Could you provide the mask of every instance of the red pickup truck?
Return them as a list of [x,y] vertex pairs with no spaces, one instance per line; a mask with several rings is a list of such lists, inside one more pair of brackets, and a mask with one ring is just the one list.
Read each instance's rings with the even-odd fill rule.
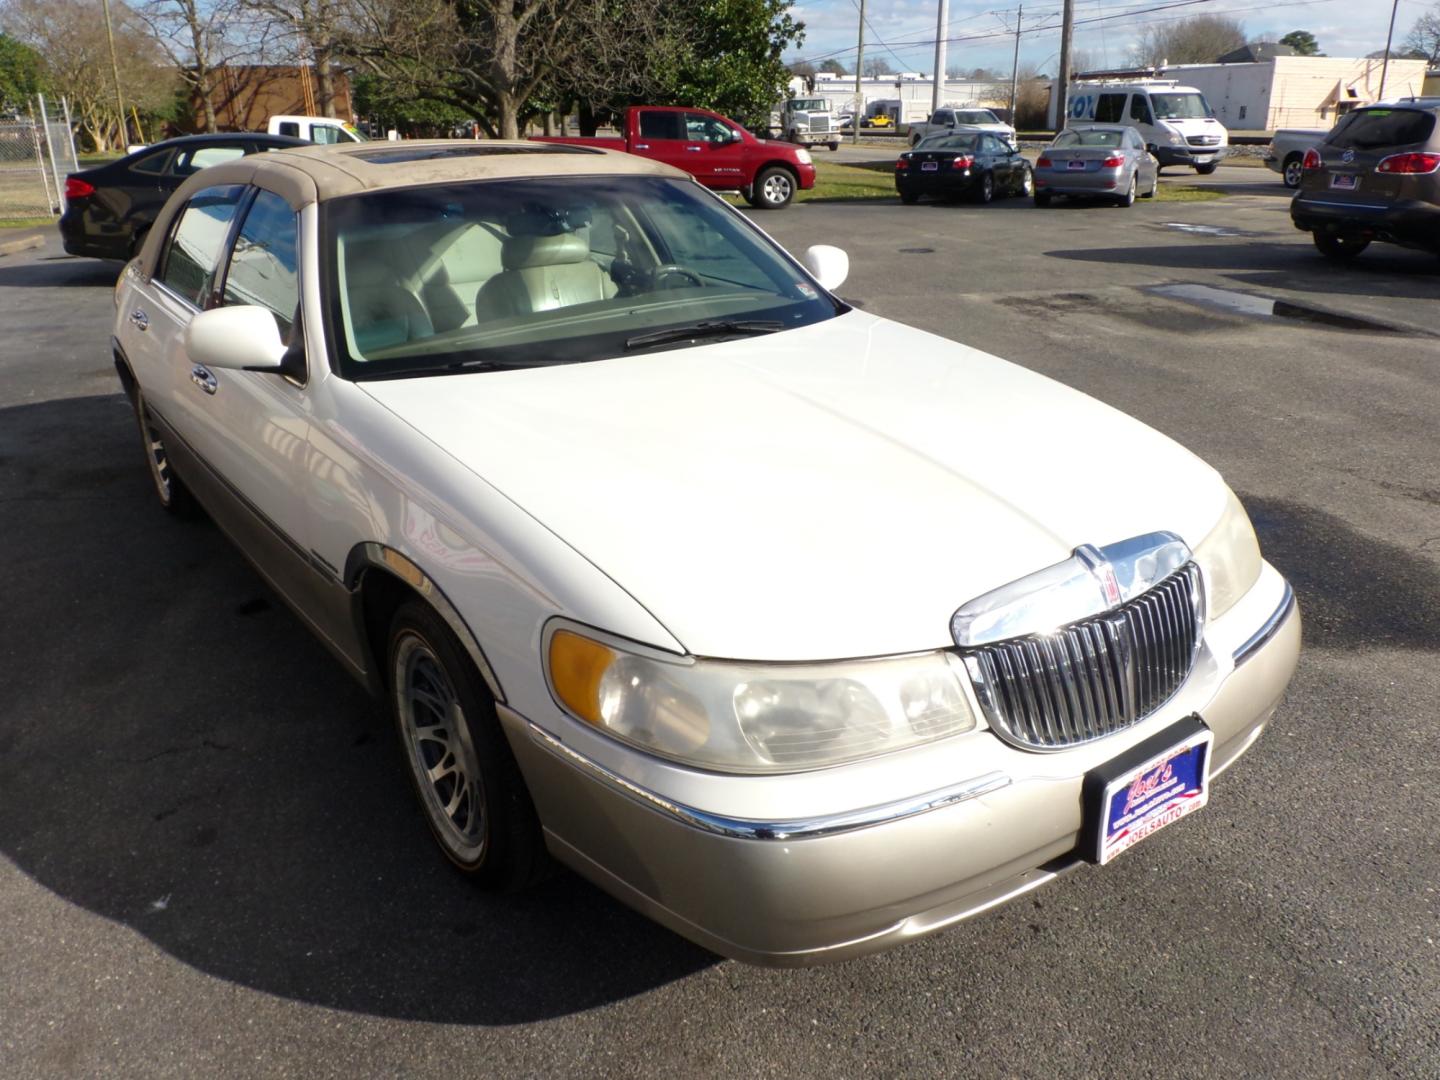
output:
[[789,204],[795,191],[813,188],[816,173],[807,149],[779,141],[758,139],[739,125],[715,113],[695,108],[639,106],[626,109],[623,138],[540,137],[534,140],[621,150],[669,164],[689,172],[703,185],[714,190],[738,190],[757,209],[779,209]]

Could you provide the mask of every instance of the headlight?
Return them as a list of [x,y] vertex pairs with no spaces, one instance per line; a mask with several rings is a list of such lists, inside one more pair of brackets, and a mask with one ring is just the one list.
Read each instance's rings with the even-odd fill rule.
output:
[[768,773],[814,769],[882,754],[972,730],[976,725],[962,688],[963,669],[955,656],[940,652],[888,659],[812,664],[764,664],[675,657],[636,650],[569,629],[556,629],[549,638],[546,670],[555,696],[570,714],[626,742],[678,762],[729,772]]
[[1174,146],[1181,146],[1185,145],[1185,140],[1183,136],[1175,132],[1171,131],[1167,135],[1168,144]]
[[812,158],[808,150],[803,148],[796,149],[797,160],[801,163],[807,165],[812,163]]
[[1227,502],[1219,522],[1194,551],[1194,560],[1201,569],[1207,591],[1207,610],[1210,617],[1219,617],[1231,608],[1257,581],[1261,570],[1262,560],[1255,533],[1246,512],[1236,496],[1227,487]]

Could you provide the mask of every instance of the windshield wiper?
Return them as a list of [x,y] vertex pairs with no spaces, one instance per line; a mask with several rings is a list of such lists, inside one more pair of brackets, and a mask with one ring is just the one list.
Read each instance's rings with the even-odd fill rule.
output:
[[699,322],[684,326],[663,329],[634,336],[627,339],[625,345],[626,350],[702,338],[735,335],[755,335],[773,333],[784,329],[783,324],[775,320],[716,320]]

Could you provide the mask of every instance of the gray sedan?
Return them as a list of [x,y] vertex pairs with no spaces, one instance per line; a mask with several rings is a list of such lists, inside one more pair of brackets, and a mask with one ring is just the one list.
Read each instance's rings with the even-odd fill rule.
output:
[[1128,208],[1138,197],[1153,197],[1158,187],[1158,162],[1149,154],[1139,133],[1129,126],[1096,124],[1066,128],[1042,153],[1034,166],[1035,202],[1037,206],[1048,206],[1056,195],[1105,198]]

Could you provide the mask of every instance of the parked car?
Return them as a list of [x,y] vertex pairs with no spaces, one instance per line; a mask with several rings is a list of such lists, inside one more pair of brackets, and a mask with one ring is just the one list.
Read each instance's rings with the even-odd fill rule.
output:
[[961,130],[975,130],[991,132],[1014,142],[1016,130],[990,110],[981,108],[959,108],[947,107],[935,110],[927,122],[912,124],[909,130],[911,145],[916,146],[922,139],[935,135]]
[[1284,185],[1290,189],[1299,188],[1303,172],[1303,163],[1305,151],[1318,145],[1328,133],[1322,129],[1283,129],[1276,131],[1262,159],[1264,164],[1273,171],[1281,174]]
[[997,196],[1029,195],[1033,192],[1032,167],[1014,145],[992,133],[980,131],[959,131],[952,133],[933,135],[898,156],[895,167],[896,189],[903,203],[914,204],[925,194],[952,202],[966,196],[987,204]]
[[1153,198],[1158,188],[1158,162],[1148,151],[1140,133],[1128,125],[1075,125],[1062,131],[1041,154],[1035,164],[1034,199],[1037,206],[1049,206],[1055,196],[1103,198],[1123,207],[1132,206],[1137,197]]
[[[175,512],[199,502],[354,676],[386,703],[430,833],[454,865],[490,887],[520,887],[551,855],[664,925],[725,956],[781,966],[829,962],[897,945],[1014,898],[1085,862],[1103,863],[1206,803],[1212,781],[1257,740],[1297,665],[1300,623],[1290,586],[1262,558],[1243,506],[1209,465],[1134,419],[1022,367],[853,308],[834,295],[849,267],[843,251],[817,245],[797,260],[681,171],[630,155],[553,144],[420,142],[307,148],[228,163],[186,181],[119,282],[112,345],[159,503]],[[1076,482],[1079,449],[1124,479]]]
[[862,127],[877,128],[885,128],[892,129],[896,126],[894,120],[888,113],[878,112],[863,118],[861,122]]
[[67,175],[65,187],[66,209],[58,223],[64,250],[71,255],[124,260],[138,253],[156,216],[172,192],[191,175],[205,167],[260,151],[310,145],[303,139],[258,133],[237,133],[178,137],[146,146],[118,160]]
[[1291,202],[1291,219],[1298,229],[1309,231],[1319,252],[1332,259],[1354,258],[1375,240],[1440,253],[1440,133],[1437,128],[1440,106],[1416,103],[1378,106],[1355,110],[1334,127],[1319,145],[1305,152],[1301,187]]
[[531,141],[621,150],[684,170],[709,189],[738,192],[758,209],[779,209],[788,205],[797,191],[814,187],[815,169],[808,149],[780,141],[758,138],[736,123],[704,109],[640,106],[626,109],[622,138],[538,137]]

